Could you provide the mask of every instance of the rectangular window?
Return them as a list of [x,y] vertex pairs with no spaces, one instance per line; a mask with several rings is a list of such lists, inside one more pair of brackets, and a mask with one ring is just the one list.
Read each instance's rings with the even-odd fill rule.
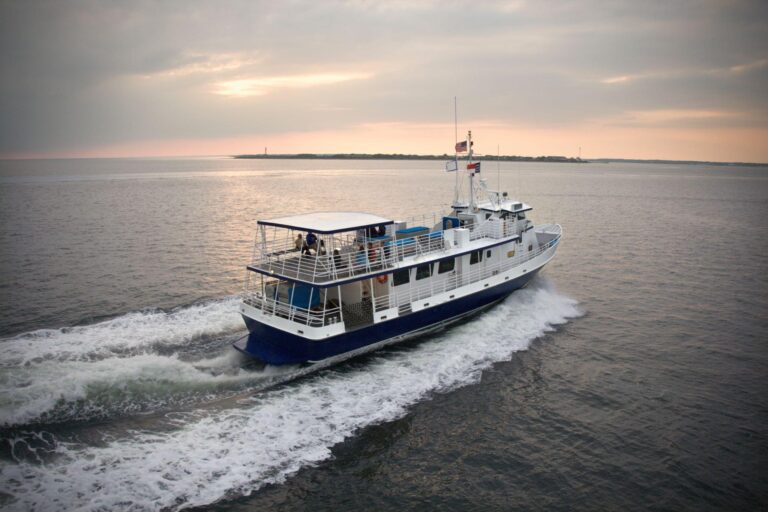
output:
[[438,267],[438,273],[441,274],[448,272],[453,271],[455,267],[455,259],[451,258],[452,259],[440,260]]
[[409,283],[410,279],[410,269],[401,269],[393,272],[393,286],[399,286],[403,284]]
[[421,266],[416,267],[416,280],[420,280],[431,276],[431,264],[419,265]]
[[486,257],[489,258],[491,258],[492,254],[492,251],[490,250],[489,249],[486,253]]
[[483,251],[481,250],[476,250],[478,251],[473,251],[470,255],[470,264],[473,265],[477,263],[482,261],[483,257]]

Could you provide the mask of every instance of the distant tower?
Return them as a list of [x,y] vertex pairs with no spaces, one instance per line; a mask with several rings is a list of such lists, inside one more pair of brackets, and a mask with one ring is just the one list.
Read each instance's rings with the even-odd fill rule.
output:
[[264,151],[264,155],[267,156],[267,147],[265,147]]
[[579,160],[581,160],[581,146],[579,146]]

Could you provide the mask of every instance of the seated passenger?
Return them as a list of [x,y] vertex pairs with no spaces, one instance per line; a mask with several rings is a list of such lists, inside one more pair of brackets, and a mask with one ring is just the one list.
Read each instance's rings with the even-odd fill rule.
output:
[[368,260],[371,262],[376,262],[378,259],[378,250],[376,246],[372,243],[368,243]]
[[333,259],[334,265],[337,269],[342,268],[346,266],[346,263],[342,257],[340,252],[339,249],[334,249],[333,254]]
[[365,270],[367,263],[367,254],[364,245],[360,244],[355,258],[355,266],[357,270]]
[[313,232],[309,231],[306,236],[307,254],[310,254],[309,250],[311,249],[317,251],[317,237]]

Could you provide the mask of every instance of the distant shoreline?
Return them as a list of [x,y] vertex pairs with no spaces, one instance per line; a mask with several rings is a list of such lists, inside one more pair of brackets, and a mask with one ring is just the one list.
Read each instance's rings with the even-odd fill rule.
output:
[[[577,157],[549,156],[543,156],[533,157],[529,156],[507,155],[498,156],[492,155],[478,155],[477,159],[489,161],[520,162],[569,163],[633,163],[675,165],[741,166],[746,167],[768,167],[768,163],[699,161],[693,160],[638,159],[609,158],[596,158],[589,160],[581,159]],[[453,155],[444,154],[440,155],[390,154],[359,154],[353,153],[327,154],[301,153],[299,154],[248,154],[234,155],[230,158],[239,159],[285,159],[350,160],[414,160],[437,161],[453,159]]]
[[[404,154],[356,154],[352,153],[348,154],[324,154],[302,153],[300,154],[249,154],[235,155],[231,158],[240,159],[311,159],[334,160],[452,160],[454,155],[426,155]],[[579,163],[588,163],[588,161],[577,158],[572,158],[560,156],[541,156],[537,157],[517,156],[502,156],[480,155],[476,158],[491,161],[513,161],[536,162]]]

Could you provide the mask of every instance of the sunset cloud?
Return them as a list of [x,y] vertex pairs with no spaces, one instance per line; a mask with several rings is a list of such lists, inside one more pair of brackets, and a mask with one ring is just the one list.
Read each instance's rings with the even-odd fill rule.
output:
[[242,79],[218,82],[214,85],[213,92],[220,95],[234,97],[241,97],[260,96],[279,89],[305,88],[330,85],[353,80],[369,79],[372,75],[368,73],[321,73],[319,74],[311,74],[284,76],[277,76]]
[[203,74],[218,74],[227,73],[235,71],[258,64],[262,59],[252,57],[241,54],[190,54],[184,56],[185,62],[176,66],[150,74],[146,74],[147,77],[160,76],[174,76],[179,77],[188,75]]
[[618,84],[625,83],[631,81],[634,77],[626,75],[618,76],[614,77],[606,78],[600,81],[601,83],[606,84]]
[[741,113],[711,110],[681,110],[669,109],[667,110],[633,111],[627,113],[627,118],[631,121],[644,124],[657,124],[693,120],[706,120],[731,119],[736,119],[743,116]]

